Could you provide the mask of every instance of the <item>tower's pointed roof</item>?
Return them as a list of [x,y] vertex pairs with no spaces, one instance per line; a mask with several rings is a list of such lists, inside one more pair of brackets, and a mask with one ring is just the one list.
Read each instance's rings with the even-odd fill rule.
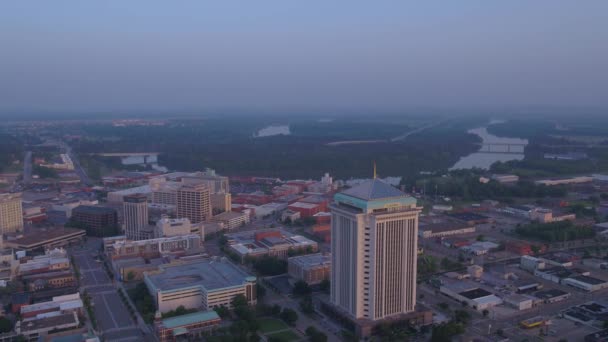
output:
[[403,197],[407,196],[406,194],[394,187],[388,184],[383,181],[376,178],[364,182],[358,185],[346,190],[342,192],[342,194],[368,201],[388,198]]

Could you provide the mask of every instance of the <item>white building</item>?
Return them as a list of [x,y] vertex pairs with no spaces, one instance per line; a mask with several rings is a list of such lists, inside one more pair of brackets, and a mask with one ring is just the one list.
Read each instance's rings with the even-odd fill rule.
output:
[[149,237],[149,235],[143,232],[148,226],[148,206],[147,197],[142,194],[127,195],[123,199],[123,206],[124,228],[125,234],[129,240],[141,240]]
[[562,280],[562,284],[567,285],[581,289],[588,292],[592,292],[607,288],[608,288],[608,281],[583,275],[571,277]]
[[418,220],[420,209],[416,207],[416,200],[383,181],[371,179],[335,195],[334,202],[330,206],[332,217],[332,246],[331,303],[343,310],[356,319],[377,320],[414,311],[416,302],[416,279]]
[[212,217],[210,221],[221,223],[224,225],[225,229],[231,230],[242,226],[250,222],[250,216],[244,212],[239,212],[227,211]]
[[223,306],[230,308],[232,301],[236,295],[244,295],[250,304],[255,304],[257,300],[256,287],[256,277],[248,275],[242,270],[228,261],[224,258],[220,259],[215,258],[201,261],[176,265],[162,265],[158,272],[144,272],[144,280],[152,296],[153,296],[158,309],[162,313],[173,310],[181,306],[190,309],[210,310],[216,307]]
[[164,217],[157,221],[156,225],[158,233],[161,237],[165,237],[180,236],[192,234],[192,224],[188,218],[183,218],[173,219]]
[[538,269],[544,269],[545,267],[545,261],[538,258],[533,257],[531,256],[525,255],[520,258],[520,268],[532,273]]

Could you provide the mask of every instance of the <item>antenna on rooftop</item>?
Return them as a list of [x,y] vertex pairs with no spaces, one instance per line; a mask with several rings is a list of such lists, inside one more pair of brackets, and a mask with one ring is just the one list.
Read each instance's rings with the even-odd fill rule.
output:
[[376,161],[374,159],[373,166],[373,179],[376,179],[377,177]]

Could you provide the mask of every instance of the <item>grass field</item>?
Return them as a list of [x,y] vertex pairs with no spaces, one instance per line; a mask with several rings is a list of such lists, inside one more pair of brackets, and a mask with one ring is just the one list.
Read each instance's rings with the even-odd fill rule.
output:
[[271,318],[264,318],[259,320],[260,331],[265,334],[286,329],[290,328],[283,322],[279,320]]
[[274,337],[279,339],[284,342],[297,341],[301,339],[302,338],[291,330],[286,330],[288,331],[284,331],[277,333],[266,335],[268,337]]

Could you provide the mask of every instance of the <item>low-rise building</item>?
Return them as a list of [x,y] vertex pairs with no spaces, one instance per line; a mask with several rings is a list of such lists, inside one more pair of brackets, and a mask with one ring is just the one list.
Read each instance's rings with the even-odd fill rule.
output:
[[571,277],[564,279],[562,283],[566,285],[581,289],[588,292],[592,292],[600,290],[608,287],[608,281],[588,276],[582,275]]
[[419,236],[423,238],[432,238],[453,236],[455,235],[472,234],[476,232],[476,227],[465,222],[461,221],[437,218],[428,218],[420,221],[419,228]]
[[519,181],[519,176],[512,174],[492,174],[490,178],[500,183],[515,183]]
[[231,250],[238,254],[241,259],[247,256],[253,257],[257,257],[265,255],[275,256],[285,258],[289,256],[290,251],[305,251],[311,253],[318,251],[318,244],[314,241],[302,236],[293,234],[283,230],[277,229],[250,231],[226,235]]
[[301,217],[304,218],[310,217],[316,214],[317,213],[324,211],[322,205],[314,203],[300,202],[296,202],[288,206],[289,210],[299,212]]
[[502,304],[504,302],[500,298],[488,291],[477,286],[474,282],[466,281],[456,281],[440,287],[440,292],[454,299],[461,303],[465,303],[474,309],[480,311]]
[[538,269],[534,271],[534,275],[546,280],[548,280],[558,284],[561,284],[564,279],[575,276],[577,275],[575,273],[563,267],[547,267],[544,269]]
[[331,272],[331,255],[318,253],[316,254],[312,254],[299,256],[288,258],[288,273],[291,279],[295,281],[301,280],[304,281],[310,285],[318,284],[325,280],[329,279]]
[[587,176],[581,176],[577,177],[564,178],[554,179],[538,180],[534,182],[539,185],[551,186],[558,185],[567,185],[576,184],[589,183],[593,181],[593,177]]
[[177,309],[180,305],[188,309],[196,309],[209,310],[220,306],[231,307],[231,302],[236,295],[244,295],[249,304],[257,303],[256,284],[256,277],[247,274],[242,270],[225,259],[214,258],[195,262],[176,265],[161,265],[158,271],[144,273],[144,280],[150,292],[154,299],[158,309],[162,313]]
[[32,258],[22,258],[21,262],[18,266],[18,274],[22,276],[30,274],[43,273],[53,271],[69,270],[72,267],[66,251],[63,249],[48,250],[45,255],[36,256]]
[[16,333],[24,336],[29,341],[37,341],[41,338],[43,338],[54,331],[65,331],[77,328],[80,324],[77,313],[75,312],[63,314],[25,321],[25,320],[17,322],[15,328]]
[[510,294],[512,295],[505,296],[504,299],[505,304],[506,304],[518,310],[526,310],[532,308],[533,304],[533,299],[527,296],[518,294]]
[[235,229],[249,223],[250,219],[249,215],[247,213],[241,212],[226,211],[217,215],[212,217],[211,221],[215,222],[222,223],[226,229],[230,230]]
[[283,211],[281,215],[281,221],[283,222],[287,222],[285,221],[289,220],[289,222],[294,222],[300,219],[300,212],[294,211],[288,209],[288,210]]
[[538,269],[544,269],[546,265],[545,264],[545,263],[542,259],[534,257],[527,255],[525,255],[520,258],[520,268],[532,273]]
[[[156,226],[159,237],[167,237],[188,235],[193,233],[192,224],[188,218],[176,218],[176,219],[164,217],[156,222]],[[201,235],[204,236],[204,234]]]
[[172,254],[190,254],[202,251],[202,240],[200,235],[189,234],[189,235],[177,236],[136,241],[128,240],[123,235],[117,238],[104,239],[104,250],[109,257],[113,259],[139,256],[147,258],[157,257],[161,255]]
[[77,279],[72,270],[65,270],[63,271],[54,271],[41,273],[37,273],[28,275],[21,277],[21,279],[26,285],[29,291],[37,291],[49,288],[73,287],[77,285]]
[[52,229],[39,229],[15,236],[13,239],[8,239],[4,241],[4,247],[29,251],[37,249],[50,249],[68,246],[72,244],[80,243],[83,239],[85,235],[85,231],[81,229],[56,227]]
[[155,328],[157,336],[160,342],[169,342],[180,341],[184,339],[189,340],[202,340],[205,335],[205,333],[218,327],[221,322],[221,319],[215,311],[212,310],[208,311],[203,311],[157,320],[155,323]]
[[31,319],[35,319],[49,316],[50,313],[62,314],[71,313],[82,313],[83,303],[78,292],[73,294],[53,297],[51,301],[43,302],[22,306],[20,310],[21,317],[26,321]]
[[534,293],[534,296],[540,299],[541,300],[545,303],[553,303],[568,299],[570,297],[570,293],[557,289],[550,289],[546,290],[540,291]]

